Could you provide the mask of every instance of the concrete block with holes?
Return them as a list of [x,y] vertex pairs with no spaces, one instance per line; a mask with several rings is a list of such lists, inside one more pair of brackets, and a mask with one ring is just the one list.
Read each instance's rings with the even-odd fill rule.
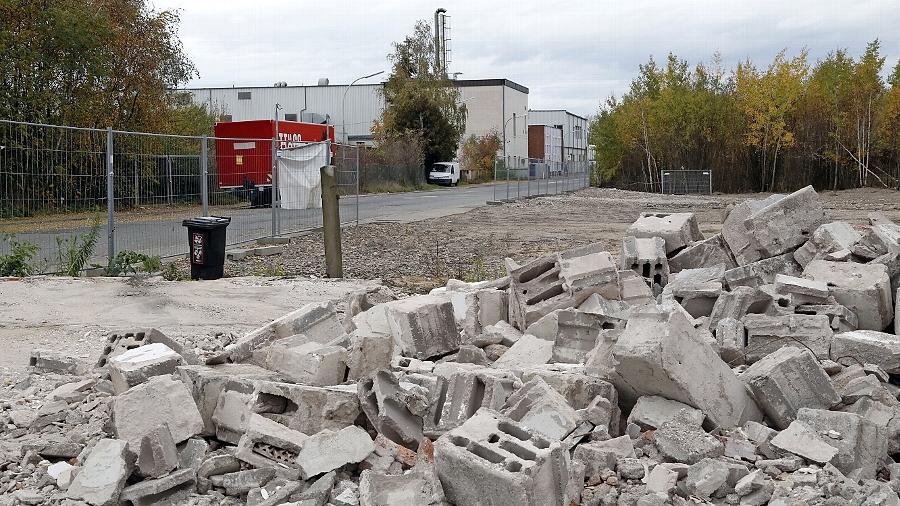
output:
[[292,479],[297,479],[300,473],[296,461],[297,456],[309,436],[298,431],[290,429],[275,421],[252,412],[247,419],[245,426],[245,431],[240,440],[234,455],[251,466],[259,468],[267,468],[294,469],[288,472]]
[[841,397],[835,390],[830,379],[814,355],[805,349],[788,345],[780,348],[764,357],[752,365],[739,376],[749,387],[758,404],[775,427],[785,430],[796,418],[800,408],[829,409],[841,401]]
[[266,364],[267,368],[280,373],[295,382],[315,386],[326,386],[339,384],[344,382],[347,375],[347,350],[341,347],[324,345],[317,342],[305,342],[301,344],[295,344],[294,338],[287,338],[275,342],[270,346],[266,355]]
[[655,292],[659,293],[668,281],[669,273],[669,267],[666,255],[666,245],[664,240],[660,237],[637,238],[630,236],[623,238],[620,256],[621,270],[633,270],[647,282]]
[[806,347],[821,359],[828,359],[833,335],[829,318],[825,315],[815,315],[793,314],[772,316],[760,314],[749,314],[742,318],[746,336],[746,345],[745,354],[747,362],[754,362],[784,346],[789,345]]
[[502,413],[525,426],[553,440],[561,440],[573,430],[579,422],[578,415],[563,396],[549,385],[540,376],[535,376],[510,396],[507,400]]
[[456,504],[478,504],[488,506],[520,505],[525,506],[561,506],[570,504],[567,488],[571,463],[568,453],[560,442],[552,441],[494,411],[482,408],[464,424],[435,442],[435,464],[447,501]]
[[658,237],[664,239],[666,255],[671,256],[696,241],[704,240],[694,213],[642,213],[640,217],[627,229],[625,235],[637,238],[647,238]]
[[763,314],[769,312],[773,303],[772,296],[757,288],[746,286],[734,287],[730,292],[722,292],[716,300],[710,315],[710,328],[716,328],[720,321],[727,318],[739,320],[748,314]]
[[601,250],[600,244],[590,244],[539,258],[525,265],[510,270],[510,287],[509,310],[510,323],[522,330],[544,316],[555,310],[578,306],[592,294],[597,293],[608,299],[619,299],[618,272],[611,255],[607,252]]
[[545,316],[527,328],[526,333],[553,343],[552,352],[552,361],[563,363],[583,363],[586,356],[596,345],[599,334],[602,330],[625,325],[617,319],[612,320],[596,315],[570,308],[557,310]]
[[723,288],[721,283],[717,281],[708,281],[708,282],[692,284],[680,284],[669,291],[667,291],[666,298],[670,295],[677,302],[694,318],[698,318],[704,316],[710,316],[718,299],[723,292]]
[[429,416],[425,420],[425,430],[430,436],[440,435],[463,424],[481,408],[501,409],[511,394],[523,384],[515,375],[508,371],[485,368],[478,368],[473,370],[459,370],[445,377],[438,376]]
[[825,283],[836,301],[857,314],[859,330],[868,330],[883,331],[894,317],[893,296],[891,292],[891,285],[886,266],[882,264],[863,264],[848,262],[833,262],[822,260],[815,260],[808,264],[803,273],[806,278]]

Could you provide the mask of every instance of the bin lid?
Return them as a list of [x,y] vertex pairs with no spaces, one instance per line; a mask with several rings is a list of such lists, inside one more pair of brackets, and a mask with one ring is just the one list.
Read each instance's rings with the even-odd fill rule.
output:
[[188,227],[206,229],[211,229],[223,227],[227,227],[231,219],[230,217],[206,216],[204,217],[199,217],[183,220],[183,226]]

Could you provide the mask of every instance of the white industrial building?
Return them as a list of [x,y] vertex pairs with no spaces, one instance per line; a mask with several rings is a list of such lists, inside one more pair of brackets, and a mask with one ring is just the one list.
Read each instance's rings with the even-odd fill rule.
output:
[[565,161],[591,161],[594,157],[589,153],[587,137],[588,119],[565,110],[533,110],[528,111],[527,125],[545,125],[562,129],[562,141],[563,145],[562,156]]
[[[372,128],[376,120],[380,119],[384,110],[383,83],[370,84],[356,84],[349,88],[345,85],[206,88],[188,89],[194,103],[204,105],[231,121],[274,119],[276,104],[280,105],[278,117],[282,120],[316,122],[326,121],[335,126],[336,137],[350,143],[372,143]],[[482,80],[455,80],[454,84],[460,89],[460,100],[466,105],[467,119],[464,137],[495,132],[504,140],[508,156],[527,160],[527,135],[528,89],[507,79],[486,79]],[[346,113],[346,136],[343,132],[345,111]]]

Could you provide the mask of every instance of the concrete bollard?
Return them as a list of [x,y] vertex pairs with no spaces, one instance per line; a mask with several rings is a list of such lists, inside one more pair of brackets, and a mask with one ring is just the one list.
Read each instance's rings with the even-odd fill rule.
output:
[[331,278],[342,278],[342,259],[338,194],[334,166],[329,166],[320,167],[321,174],[323,226],[327,276]]

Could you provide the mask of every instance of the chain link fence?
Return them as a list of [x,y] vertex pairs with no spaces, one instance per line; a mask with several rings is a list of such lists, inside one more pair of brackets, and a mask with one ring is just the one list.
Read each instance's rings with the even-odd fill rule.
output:
[[557,195],[581,189],[590,186],[590,179],[591,163],[586,161],[557,161],[511,156],[495,158],[494,170],[493,201],[512,201],[522,198],[547,195]]
[[[264,237],[300,232],[322,226],[321,208],[280,209],[273,160],[280,153],[273,139],[234,139],[181,136],[55,126],[0,120],[0,234],[14,235],[16,241],[34,244],[39,249],[35,259],[42,272],[54,272],[67,247],[96,233],[93,262],[104,266],[116,252],[130,251],[167,258],[188,253],[188,243],[182,220],[201,215],[230,216],[226,242],[230,245],[257,240]],[[341,192],[341,218],[344,223],[358,223],[358,175],[360,146],[330,146],[320,165],[334,163]],[[10,241],[0,241],[0,255],[9,254]],[[262,179],[271,184],[254,184]]]

